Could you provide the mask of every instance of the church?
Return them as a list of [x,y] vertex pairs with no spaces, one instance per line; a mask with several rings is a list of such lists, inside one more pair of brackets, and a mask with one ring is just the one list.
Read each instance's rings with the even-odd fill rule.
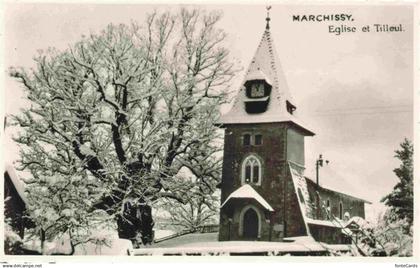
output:
[[267,15],[266,28],[246,73],[242,85],[230,111],[220,117],[219,125],[224,129],[224,150],[221,189],[221,199],[219,241],[245,240],[252,241],[283,241],[287,237],[310,236],[317,241],[333,244],[349,244],[350,239],[345,230],[346,223],[353,217],[365,217],[364,206],[368,201],[343,193],[325,188],[304,175],[305,165],[305,137],[311,137],[316,134],[310,129],[296,116],[297,108],[290,91],[277,54],[270,31],[270,19]]

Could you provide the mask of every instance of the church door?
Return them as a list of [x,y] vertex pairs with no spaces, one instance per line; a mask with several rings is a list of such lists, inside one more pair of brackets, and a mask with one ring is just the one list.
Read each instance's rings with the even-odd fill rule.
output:
[[257,212],[254,209],[250,208],[245,212],[243,219],[243,235],[245,239],[254,240],[258,239],[258,233],[259,225]]

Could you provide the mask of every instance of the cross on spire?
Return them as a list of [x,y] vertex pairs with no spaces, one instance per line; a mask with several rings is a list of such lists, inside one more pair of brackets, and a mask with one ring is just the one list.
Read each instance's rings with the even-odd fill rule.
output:
[[266,23],[266,28],[267,30],[270,29],[269,23],[271,19],[270,18],[270,12],[269,14],[271,7],[272,6],[267,6],[266,8],[267,12]]

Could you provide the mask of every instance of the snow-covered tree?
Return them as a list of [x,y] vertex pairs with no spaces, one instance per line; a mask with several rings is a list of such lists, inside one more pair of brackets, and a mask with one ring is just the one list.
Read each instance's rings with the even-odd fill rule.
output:
[[[219,213],[219,197],[216,192],[216,180],[211,181],[209,180],[202,180],[195,178],[191,178],[191,183],[197,185],[190,190],[185,203],[181,203],[175,200],[167,199],[162,201],[161,206],[169,215],[168,220],[172,227],[180,231],[196,231],[201,227],[205,225],[217,223],[217,217]],[[202,182],[208,182],[206,184]]]
[[[99,34],[92,34],[64,51],[49,49],[36,57],[36,68],[30,71],[19,68],[12,68],[9,73],[22,83],[32,105],[13,118],[22,131],[14,140],[21,145],[20,160],[21,169],[31,171],[33,186],[30,190],[35,199],[39,199],[41,209],[49,209],[46,203],[60,198],[53,190],[56,180],[61,191],[65,191],[66,184],[78,179],[80,183],[71,185],[76,194],[65,197],[78,199],[74,205],[71,201],[56,204],[51,211],[40,211],[39,215],[44,216],[51,212],[50,217],[75,219],[82,209],[91,215],[100,210],[105,210],[117,222],[120,237],[134,239],[140,236],[143,243],[150,243],[153,238],[153,222],[151,204],[163,198],[170,198],[184,203],[194,185],[187,180],[179,180],[176,176],[184,166],[193,172],[201,172],[200,176],[206,180],[218,180],[220,171],[216,153],[220,149],[214,124],[219,114],[219,105],[225,102],[228,85],[234,73],[233,64],[224,45],[225,33],[216,26],[222,15],[216,12],[207,13],[196,10],[181,9],[176,15],[152,13],[143,25],[110,25]],[[58,224],[54,227],[57,231],[66,229]],[[76,219],[76,226],[86,224]]]
[[393,220],[396,221],[402,220],[408,223],[404,229],[406,234],[408,234],[413,223],[414,214],[413,213],[414,200],[413,185],[413,144],[409,140],[405,139],[400,145],[401,149],[395,151],[395,157],[399,159],[401,163],[399,167],[394,169],[394,172],[399,179],[399,182],[394,187],[393,191],[381,200],[386,205],[391,208],[391,215],[395,216],[387,219],[388,223]]
[[9,255],[19,255],[23,254],[22,245],[22,240],[21,238],[11,226],[10,221],[10,219],[5,218],[4,223],[4,254]]
[[50,176],[40,176],[35,179],[26,180],[27,184],[28,213],[31,217],[35,226],[28,231],[31,240],[40,240],[40,250],[43,255],[47,253],[45,245],[49,242],[53,242],[65,239],[69,244],[71,251],[62,253],[69,254],[75,253],[75,246],[89,242],[97,242],[98,239],[91,234],[100,228],[103,229],[113,225],[113,221],[105,211],[92,209],[92,204],[98,200],[103,192],[94,176],[86,176],[84,169],[79,168],[74,174],[67,176],[61,174],[57,174]]
[[[413,226],[409,223],[407,219],[399,219],[399,218],[392,209],[388,209],[383,215],[379,215],[377,223],[374,229],[373,228],[373,233],[377,241],[382,245],[386,252],[387,256],[412,256],[413,252]],[[408,229],[408,233],[405,231]]]

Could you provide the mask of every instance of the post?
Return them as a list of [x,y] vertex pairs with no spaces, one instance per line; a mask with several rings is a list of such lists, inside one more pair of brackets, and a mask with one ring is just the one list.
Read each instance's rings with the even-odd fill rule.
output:
[[[323,167],[323,161],[322,154],[320,154],[318,159],[316,161],[316,205],[317,217],[318,219],[321,218],[320,200],[319,189],[319,168],[322,167]],[[330,160],[326,160],[326,164],[328,165],[329,161]]]
[[319,186],[319,167],[322,167],[323,165],[322,153],[321,155],[320,153],[319,157],[320,158],[316,160],[316,179],[317,189]]
[[318,188],[319,186],[319,165],[317,160],[316,162],[316,184]]
[[231,232],[232,218],[228,218],[228,241],[232,240],[231,239]]
[[42,255],[46,255],[45,243],[46,237],[46,233],[44,229],[41,229],[40,231],[41,249],[41,253]]

